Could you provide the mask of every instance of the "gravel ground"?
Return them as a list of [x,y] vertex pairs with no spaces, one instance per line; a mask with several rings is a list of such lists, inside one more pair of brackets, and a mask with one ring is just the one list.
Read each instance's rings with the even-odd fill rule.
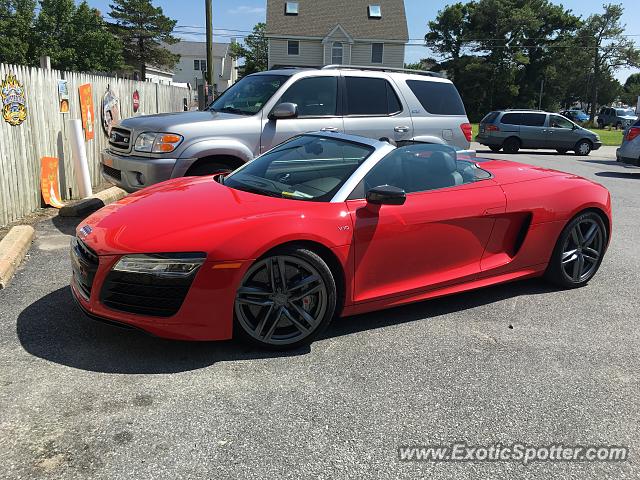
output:
[[[614,199],[614,237],[600,272],[586,288],[560,292],[537,280],[510,284],[337,321],[312,347],[287,354],[262,353],[232,342],[186,343],[165,341],[86,320],[73,304],[68,285],[69,275],[68,244],[75,225],[58,217],[39,222],[34,247],[9,288],[0,292],[0,451],[4,478],[78,478],[105,479],[134,478],[252,478],[515,479],[639,479],[638,450],[640,443],[639,407],[640,335],[638,216],[640,209],[640,170],[616,164],[611,149],[603,149],[586,158],[538,153],[515,154],[514,159],[583,175],[607,185]],[[523,442],[529,444],[610,444],[630,446],[631,460],[623,463],[541,462],[526,467],[517,463],[408,463],[398,461],[397,446],[455,441],[479,444]]]

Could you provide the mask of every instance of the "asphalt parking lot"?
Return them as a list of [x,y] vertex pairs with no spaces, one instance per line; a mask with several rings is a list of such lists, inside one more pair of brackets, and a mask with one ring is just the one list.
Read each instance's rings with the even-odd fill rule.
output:
[[[640,202],[640,169],[615,163],[614,148],[605,148],[586,157],[538,152],[509,156],[515,160],[578,174],[602,183],[612,192],[614,207],[613,240],[599,273],[586,288],[560,292],[539,280],[524,281],[337,321],[322,338],[309,348],[285,354],[259,352],[233,342],[187,343],[166,341],[88,321],[74,306],[68,286],[70,267],[67,248],[76,223],[58,218],[38,223],[36,243],[9,288],[0,292],[0,451],[2,478],[254,478],[259,479],[300,478],[575,479],[639,479],[640,419],[640,354],[640,247],[638,242]],[[400,463],[397,446],[456,442],[484,445],[495,442],[546,445],[553,443],[624,445],[630,447],[631,460],[623,463],[542,462],[527,466],[516,463]]]

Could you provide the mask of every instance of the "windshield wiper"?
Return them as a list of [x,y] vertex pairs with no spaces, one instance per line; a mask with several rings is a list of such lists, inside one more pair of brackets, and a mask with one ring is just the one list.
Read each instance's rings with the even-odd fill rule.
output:
[[275,192],[270,191],[251,186],[243,183],[243,184],[232,187],[249,193],[253,193],[278,198],[282,198],[282,194]]
[[216,112],[221,112],[237,114],[244,115],[250,115],[250,112],[246,112],[246,111],[235,108],[235,107],[226,106],[220,109],[211,109]]

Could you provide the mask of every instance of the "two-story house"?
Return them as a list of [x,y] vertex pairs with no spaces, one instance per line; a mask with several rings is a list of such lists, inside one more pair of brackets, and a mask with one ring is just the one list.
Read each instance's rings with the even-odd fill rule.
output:
[[[182,40],[175,44],[166,46],[172,53],[180,55],[180,59],[174,70],[173,82],[178,83],[189,83],[195,91],[197,85],[202,83],[203,79],[206,75],[207,65],[207,55],[206,42],[198,42]],[[213,42],[213,53],[215,84],[215,91],[220,92],[225,90],[237,81],[237,61],[230,56],[230,44]]]
[[267,12],[268,64],[269,68],[288,66],[319,67],[331,64],[374,66],[400,68],[404,66],[405,45],[408,41],[408,30],[403,0],[298,0],[294,1],[278,0],[267,0]]

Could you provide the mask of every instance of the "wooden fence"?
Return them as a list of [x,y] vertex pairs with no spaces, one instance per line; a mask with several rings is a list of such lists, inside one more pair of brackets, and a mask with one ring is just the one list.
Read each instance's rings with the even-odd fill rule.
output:
[[[26,120],[18,126],[12,126],[0,116],[0,227],[12,222],[41,207],[40,178],[40,158],[45,157],[58,157],[60,162],[61,194],[64,199],[75,198],[78,189],[75,182],[70,145],[67,138],[67,119],[81,119],[78,86],[89,83],[92,87],[95,118],[94,122],[95,138],[85,143],[93,187],[101,183],[99,164],[100,152],[108,145],[108,139],[101,126],[101,105],[104,94],[109,87],[120,99],[121,119],[136,115],[182,111],[185,100],[191,105],[193,92],[185,88],[88,74],[0,64],[0,83],[8,73],[14,74],[24,86],[28,114]],[[58,79],[67,79],[68,85],[70,111],[66,114],[59,113]],[[133,92],[138,90],[141,105],[137,114],[133,113]]]

